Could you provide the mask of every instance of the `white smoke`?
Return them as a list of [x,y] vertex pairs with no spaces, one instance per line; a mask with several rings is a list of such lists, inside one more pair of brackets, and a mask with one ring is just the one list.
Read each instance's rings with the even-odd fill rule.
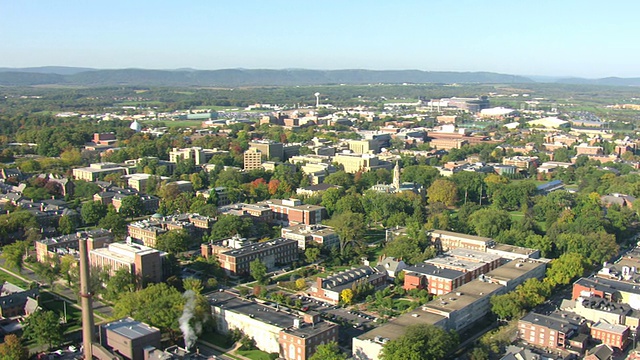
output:
[[196,303],[196,294],[193,290],[188,290],[182,295],[186,300],[183,311],[183,313],[179,320],[180,328],[183,334],[185,345],[185,349],[188,350],[193,346],[202,330],[202,323],[198,321],[193,322],[192,319],[194,319]]

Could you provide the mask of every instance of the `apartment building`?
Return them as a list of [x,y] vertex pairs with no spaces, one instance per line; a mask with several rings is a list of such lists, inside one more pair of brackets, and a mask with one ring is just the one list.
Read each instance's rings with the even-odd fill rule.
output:
[[596,340],[600,341],[604,344],[618,350],[624,350],[629,343],[630,332],[629,327],[624,325],[610,324],[604,321],[600,321],[591,326],[591,337]]
[[424,289],[433,295],[441,295],[452,291],[466,282],[465,273],[461,271],[440,268],[434,265],[433,264],[418,264],[404,269],[405,272],[403,288],[406,290],[419,289]]
[[89,252],[89,261],[91,266],[103,269],[108,269],[109,273],[113,276],[115,272],[123,268],[132,273],[140,284],[150,282],[157,283],[162,281],[163,277],[163,259],[167,254],[143,245],[128,243],[113,243],[104,248],[94,249]]
[[254,149],[260,152],[264,156],[264,160],[269,160],[275,158],[279,159],[281,161],[285,161],[284,147],[283,143],[266,140],[258,140],[249,142],[249,149]]
[[551,349],[566,349],[569,345],[569,340],[579,334],[583,322],[580,316],[561,314],[553,314],[546,315],[530,312],[518,321],[518,335],[520,339],[532,345],[538,346]]
[[244,160],[243,165],[244,170],[249,170],[258,169],[262,168],[263,154],[259,149],[255,148],[250,148],[244,152],[243,157]]
[[534,156],[514,156],[512,157],[504,157],[502,161],[502,165],[512,165],[520,169],[527,169],[532,166],[539,166],[539,161],[538,157]]
[[219,207],[217,212],[222,215],[231,215],[245,217],[251,217],[254,221],[268,222],[272,222],[274,217],[273,211],[270,207],[265,204],[257,204],[238,203],[234,204],[231,204]]

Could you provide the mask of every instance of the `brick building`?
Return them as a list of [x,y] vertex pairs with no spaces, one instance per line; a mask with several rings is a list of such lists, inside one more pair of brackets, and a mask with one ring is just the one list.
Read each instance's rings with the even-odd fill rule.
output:
[[546,315],[530,312],[518,321],[518,335],[520,339],[530,344],[551,349],[565,349],[569,344],[569,339],[580,333],[581,323],[580,317],[555,314]]
[[361,266],[363,267],[349,269],[323,279],[324,278],[318,277],[315,284],[308,290],[311,297],[336,305],[339,303],[341,290],[350,289],[354,286],[367,283],[373,285],[374,288],[379,289],[386,287],[387,273],[385,269],[381,267]]
[[326,217],[326,210],[323,206],[311,205],[304,205],[300,199],[272,199],[266,201],[260,202],[256,205],[266,205],[273,211],[273,221],[285,226],[301,224],[309,225],[318,224]]
[[45,262],[47,258],[51,257],[55,254],[62,255],[69,254],[76,255],[79,247],[79,238],[87,238],[87,247],[89,251],[95,249],[104,247],[113,241],[114,237],[110,230],[102,229],[95,229],[97,230],[80,231],[73,234],[65,235],[53,238],[42,239],[35,242],[36,257],[39,262]]
[[150,347],[161,348],[161,333],[159,329],[140,322],[136,321],[131,318],[123,318],[100,326],[100,342],[103,347],[130,360],[144,360],[144,349]]
[[441,295],[449,292],[466,283],[465,273],[455,270],[440,268],[431,264],[419,264],[405,268],[404,284],[403,286],[405,290],[420,289],[426,289],[431,295]]
[[430,230],[428,233],[434,246],[441,251],[447,251],[451,249],[460,248],[484,252],[489,247],[496,243],[493,239],[489,238],[458,233],[442,230]]
[[293,240],[298,241],[298,246],[301,250],[305,250],[308,244],[316,244],[323,247],[330,247],[339,246],[340,239],[337,233],[331,227],[320,224],[310,225],[300,224],[281,229],[281,237]]
[[610,324],[603,321],[600,321],[591,326],[591,337],[596,340],[600,340],[602,343],[619,350],[624,350],[629,343],[630,331],[628,327],[624,325]]
[[255,243],[247,241],[246,239],[234,236],[232,238],[215,242],[205,243],[201,245],[201,253],[203,257],[208,258],[215,256],[219,261],[221,268],[225,269],[230,275],[241,275],[248,274],[250,270],[250,263],[257,259],[263,262],[269,270],[272,270],[278,265],[290,264],[298,259],[298,242],[294,240],[279,238],[265,242]]
[[157,250],[143,245],[128,243],[113,243],[105,248],[94,249],[89,252],[89,261],[91,266],[103,269],[107,269],[112,277],[120,269],[126,269],[134,275],[137,281],[144,283],[149,282],[161,282],[163,278],[163,259],[166,254]]

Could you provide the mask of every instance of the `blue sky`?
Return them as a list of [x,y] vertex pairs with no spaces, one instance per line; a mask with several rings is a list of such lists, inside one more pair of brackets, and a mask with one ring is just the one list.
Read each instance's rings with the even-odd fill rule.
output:
[[602,77],[609,76],[640,77],[640,40],[639,1],[543,0],[532,1],[466,0],[379,1],[375,0],[262,0],[156,1],[138,0],[81,1],[69,0],[52,1],[30,0],[22,1],[0,0],[0,67],[25,67],[50,65],[104,68],[207,69],[242,68],[376,69],[413,69],[437,71],[487,71],[527,75]]

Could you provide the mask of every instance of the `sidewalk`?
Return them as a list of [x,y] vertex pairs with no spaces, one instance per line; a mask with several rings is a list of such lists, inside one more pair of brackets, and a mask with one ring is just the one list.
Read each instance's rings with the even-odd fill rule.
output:
[[233,348],[227,349],[225,349],[212,343],[206,341],[198,338],[197,343],[201,343],[209,347],[218,351],[219,351],[226,356],[227,356],[244,360],[251,360],[251,359],[241,355],[237,353],[237,351],[241,345],[238,341]]

